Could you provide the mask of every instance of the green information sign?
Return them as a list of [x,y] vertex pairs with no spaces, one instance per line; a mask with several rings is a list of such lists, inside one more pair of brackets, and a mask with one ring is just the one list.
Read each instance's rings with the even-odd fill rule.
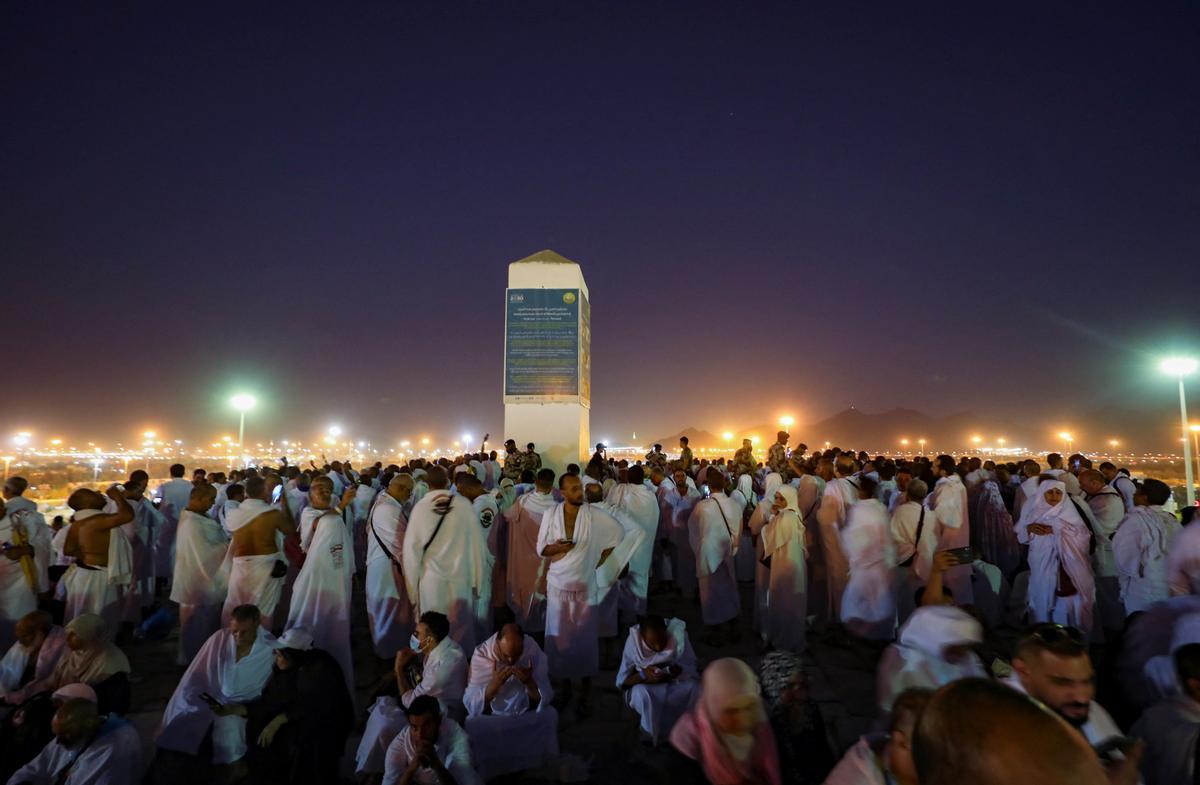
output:
[[590,396],[590,315],[586,298],[579,289],[509,289],[506,294],[505,395],[522,399],[581,400],[585,403]]

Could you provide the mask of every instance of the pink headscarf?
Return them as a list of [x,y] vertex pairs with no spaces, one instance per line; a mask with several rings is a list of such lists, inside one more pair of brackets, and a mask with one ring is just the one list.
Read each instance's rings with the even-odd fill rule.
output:
[[[703,672],[700,696],[694,708],[680,718],[670,733],[670,743],[683,754],[695,760],[700,764],[707,779],[713,785],[781,785],[777,751],[773,733],[762,708],[761,695],[757,679],[747,664],[737,658],[724,658],[712,662]],[[744,760],[737,760],[722,733],[716,726],[714,718],[727,708],[748,698],[757,701],[757,723],[751,734],[752,746]]]

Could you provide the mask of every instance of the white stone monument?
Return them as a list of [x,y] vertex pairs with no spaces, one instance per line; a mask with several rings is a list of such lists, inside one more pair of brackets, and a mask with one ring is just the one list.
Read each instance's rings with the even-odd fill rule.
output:
[[583,466],[590,454],[589,433],[590,395],[590,312],[587,287],[579,265],[548,249],[510,264],[506,294],[504,387],[505,421],[504,440],[514,439],[521,451],[532,441],[546,466],[561,474],[568,463],[576,462]]

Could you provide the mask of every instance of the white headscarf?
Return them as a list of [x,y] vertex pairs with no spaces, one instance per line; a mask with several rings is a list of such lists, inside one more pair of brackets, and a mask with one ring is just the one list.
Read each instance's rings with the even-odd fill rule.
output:
[[764,480],[764,489],[762,499],[772,504],[775,491],[783,484],[782,477],[779,473],[775,472],[768,473]]
[[748,474],[743,474],[738,477],[737,484],[737,490],[741,492],[746,501],[749,506],[753,506],[756,502],[753,492],[753,484],[752,477]]
[[[764,497],[764,503],[774,504],[774,495],[782,495],[786,501],[786,506],[772,516],[761,532],[763,552],[768,555],[785,546],[800,532],[801,523],[798,505],[798,495],[796,489],[789,485],[780,484],[770,497]],[[803,539],[800,544],[803,548]]]
[[[1041,482],[1034,497],[1026,502],[1027,507],[1022,510],[1021,520],[1017,525],[1019,529],[1027,528],[1029,524],[1040,523],[1056,528],[1064,526],[1077,526],[1086,528],[1087,524],[1081,517],[1070,500],[1066,485],[1063,481],[1055,479]],[[1045,498],[1047,491],[1056,489],[1064,493],[1062,498],[1056,505],[1051,505]]]
[[943,651],[946,647],[966,644],[973,645],[981,643],[983,639],[982,628],[979,622],[963,610],[954,606],[935,605],[919,607],[913,612],[900,630],[898,641],[901,646],[920,652],[927,656],[941,660]]

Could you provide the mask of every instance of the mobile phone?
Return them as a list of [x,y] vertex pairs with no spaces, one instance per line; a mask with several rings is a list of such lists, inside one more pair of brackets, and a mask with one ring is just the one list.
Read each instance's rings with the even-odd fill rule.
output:
[[272,493],[272,504],[277,503],[281,497],[281,495],[283,488],[282,484],[275,486],[275,487]]
[[[1135,739],[1122,736],[1114,736],[1093,747],[1096,755],[1104,761],[1111,762],[1122,759],[1127,755],[1129,751],[1136,743]],[[1114,753],[1121,753],[1115,756]]]
[[974,546],[967,546],[962,548],[952,549],[948,549],[943,552],[951,555],[957,565],[971,564],[978,559],[978,554]]
[[708,484],[706,483],[701,486],[701,492],[704,498],[709,498],[711,495],[711,490]]

